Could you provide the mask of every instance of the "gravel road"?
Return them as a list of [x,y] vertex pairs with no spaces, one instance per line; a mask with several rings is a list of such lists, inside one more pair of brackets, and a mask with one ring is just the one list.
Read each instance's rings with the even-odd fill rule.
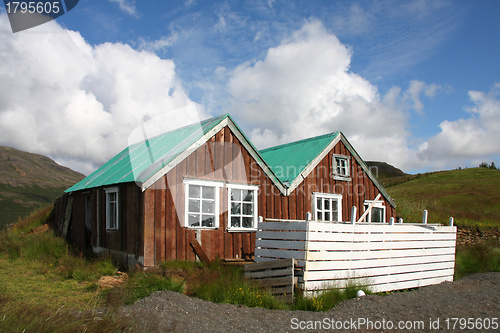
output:
[[[147,332],[267,332],[334,331],[342,325],[343,331],[373,332],[386,331],[400,331],[398,324],[407,331],[429,332],[434,331],[500,331],[500,273],[486,273],[467,276],[460,280],[422,288],[408,292],[399,292],[383,296],[372,295],[346,301],[329,311],[320,313],[301,311],[270,310],[225,304],[215,304],[173,292],[157,292],[123,309],[125,315],[139,324],[136,331]],[[461,320],[452,318],[474,318],[474,321]],[[491,330],[484,330],[488,326]]]

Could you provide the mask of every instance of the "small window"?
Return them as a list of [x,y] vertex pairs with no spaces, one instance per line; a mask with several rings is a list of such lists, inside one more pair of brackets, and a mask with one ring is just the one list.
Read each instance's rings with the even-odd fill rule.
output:
[[107,230],[118,230],[119,212],[119,197],[118,188],[113,188],[105,189],[106,197],[106,226]]
[[219,192],[220,184],[218,183],[206,181],[185,181],[186,203],[185,226],[191,228],[217,228],[219,225]]
[[[370,211],[366,216],[366,222],[380,223],[384,223],[386,221],[385,218],[385,206],[384,206],[382,201],[377,201]],[[373,201],[365,201],[364,203],[364,207],[365,211],[367,210],[369,206]]]
[[228,185],[228,202],[230,208],[228,214],[229,221],[228,230],[233,231],[243,230],[241,231],[255,230],[257,226],[257,193],[258,187],[246,185],[232,185]]
[[342,205],[342,196],[337,194],[319,193],[314,193],[314,206],[315,216],[316,220],[321,221],[341,221],[342,213],[341,209]]
[[334,179],[346,180],[350,180],[350,157],[348,156],[343,155],[333,154],[332,159],[332,175]]

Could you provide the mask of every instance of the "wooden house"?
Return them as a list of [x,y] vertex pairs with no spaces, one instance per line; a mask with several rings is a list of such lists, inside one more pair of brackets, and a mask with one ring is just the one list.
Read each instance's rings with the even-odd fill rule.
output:
[[395,215],[395,204],[341,132],[336,132],[258,151],[228,114],[171,131],[128,147],[87,177],[67,190],[65,195],[56,202],[56,220],[64,234],[84,251],[108,252],[126,266],[140,265],[147,267],[169,260],[195,260],[201,258],[231,260],[252,258],[255,246],[258,216],[268,219],[305,219],[307,212],[311,212],[314,219],[320,221],[347,221],[351,219],[352,206],[357,207],[357,218],[377,198],[365,220],[372,222],[386,222]]

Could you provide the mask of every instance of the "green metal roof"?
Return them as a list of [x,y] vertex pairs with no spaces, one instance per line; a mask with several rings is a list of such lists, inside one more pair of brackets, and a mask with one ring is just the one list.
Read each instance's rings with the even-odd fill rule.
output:
[[69,188],[64,192],[71,192],[108,185],[130,182],[144,182],[193,144],[223,120],[230,116],[227,114],[222,116],[211,118],[198,123],[179,128],[136,144],[134,144],[126,148],[94,172],[78,183]]
[[294,181],[315,158],[338,136],[340,132],[335,132],[328,134],[290,143],[261,150],[259,152],[274,173],[283,183],[288,184]]

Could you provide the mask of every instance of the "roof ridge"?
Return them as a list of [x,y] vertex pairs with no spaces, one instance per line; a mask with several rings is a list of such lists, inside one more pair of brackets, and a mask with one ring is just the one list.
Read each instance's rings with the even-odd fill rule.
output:
[[[185,129],[189,127],[195,126],[197,124],[203,125],[217,121],[219,121],[229,116],[228,112],[226,114],[206,119],[196,122],[191,123],[180,127],[174,128],[166,132],[161,133],[148,138],[145,141],[149,141],[166,135],[171,133]],[[140,141],[126,146],[130,148],[134,146],[134,145],[141,144],[144,142]]]
[[306,142],[310,141],[319,140],[330,136],[332,137],[336,137],[339,133],[339,131],[329,133],[318,136],[308,138],[296,141],[283,144],[263,149],[259,150],[260,153],[274,150],[286,147],[294,144]]

